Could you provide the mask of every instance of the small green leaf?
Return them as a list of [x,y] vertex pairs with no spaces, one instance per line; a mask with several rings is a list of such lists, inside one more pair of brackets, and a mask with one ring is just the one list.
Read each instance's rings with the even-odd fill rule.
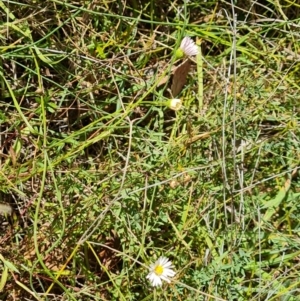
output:
[[7,283],[8,273],[8,269],[6,265],[4,268],[4,270],[1,277],[0,284],[0,292],[2,292],[4,287],[5,287],[6,281]]

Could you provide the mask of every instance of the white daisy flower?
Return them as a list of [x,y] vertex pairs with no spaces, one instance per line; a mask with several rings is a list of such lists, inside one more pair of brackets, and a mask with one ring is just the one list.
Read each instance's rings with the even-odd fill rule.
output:
[[150,271],[148,275],[145,277],[151,282],[152,286],[161,286],[162,284],[162,280],[163,280],[169,283],[171,282],[170,278],[171,278],[176,274],[174,270],[173,271],[174,267],[169,259],[165,257],[160,257],[156,262],[151,264],[149,269]]
[[190,56],[197,55],[199,50],[198,51],[198,47],[193,40],[189,37],[184,37],[181,43],[180,47],[187,56]]
[[171,99],[169,102],[169,108],[175,111],[177,111],[181,109],[182,105],[182,101],[181,99],[173,98],[175,99]]
[[179,58],[183,57],[184,55],[188,56],[192,56],[197,55],[199,51],[198,47],[193,40],[189,37],[184,37],[181,43],[180,47],[176,52],[176,57]]

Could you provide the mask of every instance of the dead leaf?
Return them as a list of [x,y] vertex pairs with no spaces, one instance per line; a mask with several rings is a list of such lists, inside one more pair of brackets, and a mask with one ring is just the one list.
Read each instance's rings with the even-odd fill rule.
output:
[[184,85],[186,84],[187,76],[191,66],[191,61],[188,59],[182,63],[178,66],[173,66],[171,70],[171,76],[167,75],[162,78],[157,85],[157,87],[159,87],[169,82],[170,78],[172,78],[171,90],[172,96],[172,97],[176,97],[181,91]]
[[172,96],[175,97],[179,94],[186,83],[187,79],[187,76],[191,66],[191,61],[188,59],[176,68],[173,74],[171,89]]

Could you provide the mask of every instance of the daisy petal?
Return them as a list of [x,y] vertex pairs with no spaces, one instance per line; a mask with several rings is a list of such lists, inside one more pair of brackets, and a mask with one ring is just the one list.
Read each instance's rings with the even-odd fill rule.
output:
[[183,51],[185,55],[190,56],[197,55],[199,51],[198,47],[193,40],[189,37],[184,37],[181,43],[180,48]]

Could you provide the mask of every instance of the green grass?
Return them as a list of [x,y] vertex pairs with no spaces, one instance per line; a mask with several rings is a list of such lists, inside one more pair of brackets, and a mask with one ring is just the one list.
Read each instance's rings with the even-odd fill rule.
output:
[[[254,300],[299,301],[300,278],[299,265],[300,248],[299,105],[299,4],[288,1],[236,1],[235,6],[225,1],[133,1],[97,1],[26,0],[0,2],[1,21],[0,26],[0,147],[0,193],[0,300]],[[182,99],[183,107],[175,113],[169,107],[172,68],[182,62],[175,59],[174,54],[184,36],[190,36],[201,46],[201,54],[194,58],[187,83],[177,97]],[[148,266],[160,256],[169,257],[176,269],[176,276],[170,284],[164,283],[162,288],[153,288],[146,278]]]

